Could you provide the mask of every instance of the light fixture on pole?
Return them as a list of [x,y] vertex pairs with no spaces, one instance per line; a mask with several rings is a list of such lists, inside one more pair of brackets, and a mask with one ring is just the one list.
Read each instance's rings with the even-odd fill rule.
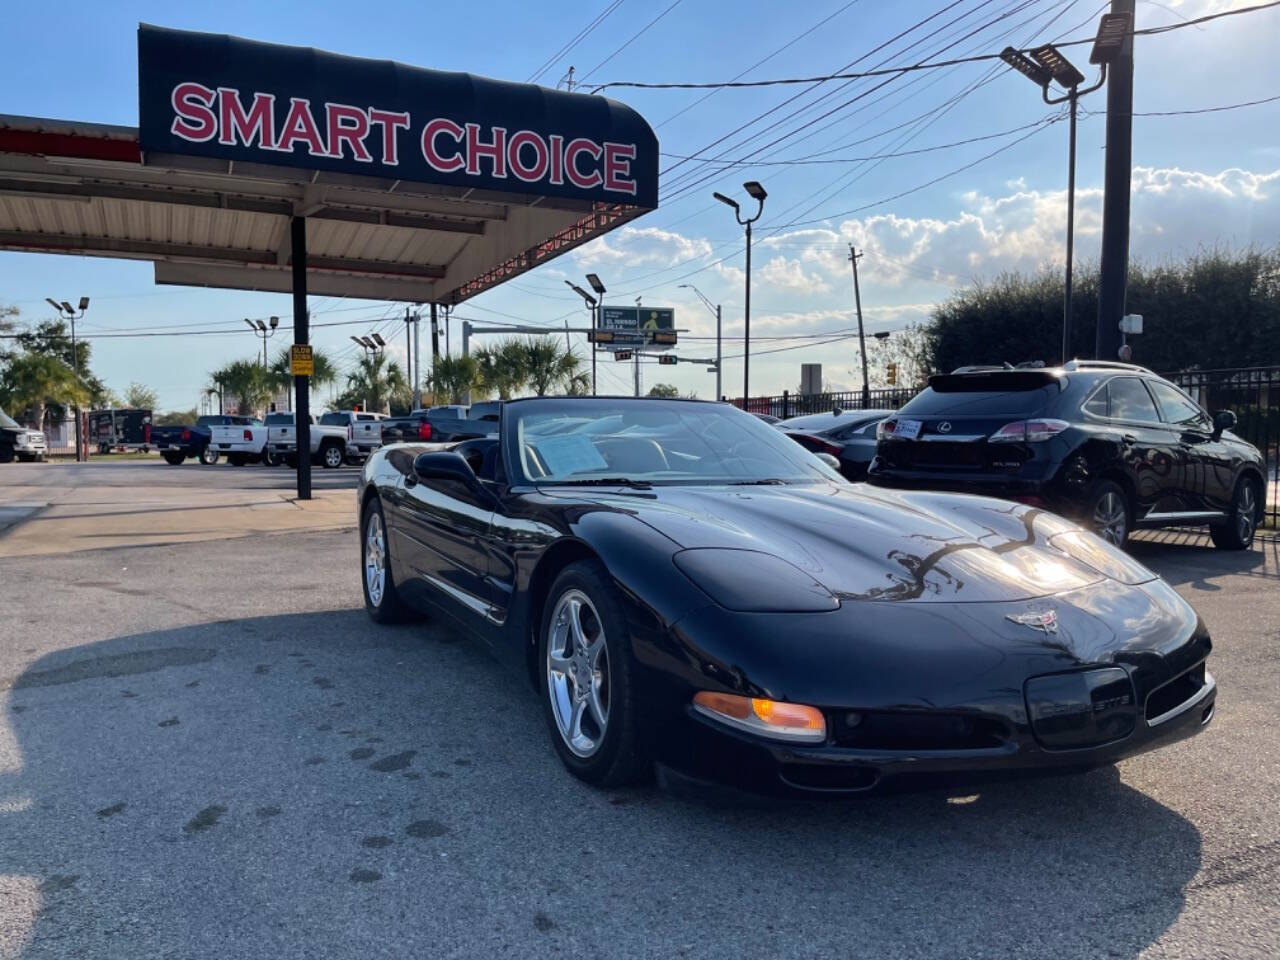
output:
[[[78,311],[67,301],[56,301],[51,298],[45,298],[61,319],[70,320],[72,352],[72,370],[77,386],[81,386],[81,379],[78,358],[78,346],[75,329],[75,321],[82,318],[89,306],[90,301],[87,296],[81,296],[78,302]],[[87,447],[82,426],[80,406],[77,400],[73,407],[75,414],[76,460],[82,462],[87,460]],[[43,429],[43,424],[38,424],[39,429]]]
[[[1102,17],[1090,60],[1101,67],[1101,74],[1096,84],[1081,90],[1085,77],[1054,45],[1046,44],[1032,49],[1029,55],[1009,46],[1000,55],[1002,60],[1041,88],[1043,101],[1052,106],[1066,101],[1069,105],[1069,143],[1065,281],[1061,354],[1063,363],[1070,359],[1072,310],[1076,140],[1078,99],[1082,96],[1100,88],[1106,81],[1107,65],[1114,61],[1129,31],[1130,19],[1127,14],[1107,14]],[[1049,83],[1054,82],[1067,91],[1066,96],[1050,97]]]
[[274,336],[279,324],[279,316],[270,316],[269,325],[260,319],[252,320],[245,318],[244,322],[255,335],[262,339],[262,365],[265,370],[267,363],[267,340]]
[[722,384],[721,377],[722,355],[721,326],[721,306],[717,304],[713,306],[709,299],[694,284],[680,284],[679,287],[690,289],[697,295],[708,309],[712,312],[716,319],[716,355],[715,368],[716,380],[715,397],[717,401],[722,400]]
[[[598,275],[594,273],[587,273],[586,278],[596,296],[596,303],[594,309],[592,323],[593,330],[600,327],[604,296],[607,291]],[[596,375],[596,347],[593,341],[592,346],[592,392],[594,396],[597,392]]]
[[743,219],[739,205],[736,201],[718,192],[713,193],[714,198],[733,208],[737,222],[745,228],[746,243],[745,258],[744,341],[743,408],[746,409],[749,392],[750,311],[751,273],[751,250],[752,224],[761,216],[767,193],[758,181],[747,181],[743,186],[748,195],[758,203],[757,214],[747,219]]

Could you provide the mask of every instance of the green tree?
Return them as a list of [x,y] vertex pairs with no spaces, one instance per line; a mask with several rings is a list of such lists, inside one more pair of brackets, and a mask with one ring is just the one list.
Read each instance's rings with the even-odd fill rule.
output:
[[[293,378],[291,370],[290,347],[284,346],[277,353],[268,369],[269,378],[275,391],[291,389],[293,384]],[[313,347],[313,373],[310,379],[312,386],[321,388],[334,386],[338,379],[338,370],[328,354]]]
[[652,386],[648,392],[648,396],[662,398],[677,398],[681,395],[678,388],[672,384],[658,383]]
[[[14,341],[20,349],[33,354],[55,358],[69,368],[74,364],[77,372],[81,388],[79,404],[97,407],[111,406],[115,397],[102,380],[93,374],[90,366],[92,351],[91,344],[81,339],[73,345],[68,326],[63,320],[39,322],[33,329],[17,334]],[[60,401],[51,401],[48,406],[51,417],[61,419],[68,415],[67,404]]]
[[476,388],[479,382],[480,368],[476,357],[468,355],[455,357],[443,356],[434,359],[429,377],[424,386],[425,391],[433,395],[435,403],[460,403],[464,394]]
[[52,413],[78,403],[82,405],[89,401],[88,391],[77,380],[69,365],[52,355],[24,349],[9,356],[0,375],[0,407],[10,411],[16,419],[23,419],[39,428],[45,428]]
[[494,344],[479,348],[474,354],[478,365],[479,390],[487,395],[497,394],[500,399],[510,399],[512,395],[523,390],[529,381],[528,356],[520,338],[507,338]]
[[236,412],[245,416],[255,416],[267,405],[275,390],[271,374],[256,360],[238,360],[210,373],[210,378],[217,387],[224,404],[224,409],[228,408],[234,399]]
[[552,391],[568,391],[580,372],[581,360],[569,349],[561,345],[557,336],[534,336],[526,337],[522,342],[529,385],[537,396],[543,396]]
[[153,424],[163,426],[192,425],[198,417],[198,411],[195,407],[185,410],[170,411],[153,415]]
[[385,353],[379,352],[371,355],[367,354],[358,359],[356,367],[347,377],[346,388],[336,402],[343,407],[358,405],[367,410],[384,412],[396,407],[406,407],[409,390],[408,382],[397,362],[388,359]]
[[148,409],[153,410],[158,404],[158,395],[156,391],[136,382],[131,382],[125,392],[123,398],[124,407],[136,409]]

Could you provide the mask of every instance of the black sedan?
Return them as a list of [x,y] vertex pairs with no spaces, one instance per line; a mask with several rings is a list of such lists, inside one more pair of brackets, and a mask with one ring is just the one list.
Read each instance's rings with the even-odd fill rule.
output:
[[806,415],[792,418],[779,422],[776,426],[802,446],[814,453],[826,453],[836,458],[841,472],[847,479],[857,481],[865,479],[876,450],[878,424],[895,413],[891,410],[859,409]]
[[[657,767],[665,782],[726,783],[766,793],[843,794],[939,774],[965,777],[1085,769],[1196,734],[1213,716],[1216,686],[1206,667],[1211,638],[1193,610],[1170,587],[1131,558],[1052,513],[1021,504],[954,494],[894,491],[851,485],[779,432],[729,405],[696,401],[586,397],[506,402],[496,436],[451,445],[397,444],[379,450],[365,465],[358,496],[362,581],[368,615],[383,623],[419,610],[441,612],[479,638],[538,689],[555,749],[570,772],[598,786],[633,782]],[[608,433],[584,428],[612,417]]]

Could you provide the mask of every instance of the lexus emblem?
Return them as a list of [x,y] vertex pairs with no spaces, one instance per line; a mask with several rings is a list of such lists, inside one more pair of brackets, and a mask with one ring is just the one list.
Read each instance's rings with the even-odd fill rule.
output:
[[1040,612],[1030,612],[1016,615],[1010,614],[1005,618],[1013,622],[1047,634],[1056,634],[1058,630],[1058,622],[1056,611],[1051,610]]
[[939,422],[937,429],[939,433],[949,433],[952,428],[952,424],[948,421]]

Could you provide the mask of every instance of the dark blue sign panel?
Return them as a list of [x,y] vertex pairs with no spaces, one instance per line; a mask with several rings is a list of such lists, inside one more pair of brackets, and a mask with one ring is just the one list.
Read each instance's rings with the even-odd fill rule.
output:
[[140,146],[144,152],[200,156],[492,190],[617,203],[649,208],[657,207],[657,139],[647,123],[632,109],[604,97],[565,93],[534,86],[247,40],[143,25],[139,29]]

